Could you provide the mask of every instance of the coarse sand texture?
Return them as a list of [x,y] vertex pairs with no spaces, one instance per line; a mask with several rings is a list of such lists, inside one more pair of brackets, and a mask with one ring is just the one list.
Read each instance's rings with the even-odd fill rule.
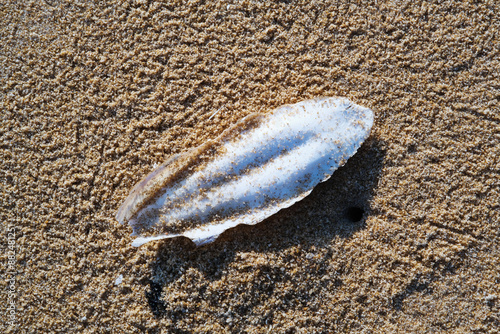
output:
[[[0,3],[0,261],[0,333],[498,333],[500,329],[500,1],[167,1],[5,0]],[[212,242],[198,247],[186,237],[161,240],[133,247],[132,227],[120,224],[114,217],[134,186],[169,159],[214,140],[250,115],[268,113],[278,107],[325,96],[339,96],[374,111],[374,122],[368,137],[343,166],[302,200],[255,225],[240,225],[227,230]]]

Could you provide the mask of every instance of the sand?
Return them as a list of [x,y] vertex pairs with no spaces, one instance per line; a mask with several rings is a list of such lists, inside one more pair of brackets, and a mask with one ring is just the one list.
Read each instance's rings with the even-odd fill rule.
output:
[[[500,5],[497,1],[391,2],[248,1],[208,2],[101,1],[39,1],[4,1],[0,6],[0,178],[1,312],[0,331],[7,333],[315,333],[349,332],[366,333],[415,332],[498,333],[500,329],[500,19]],[[241,226],[224,233],[216,242],[197,249],[189,240],[180,238],[132,248],[131,228],[117,223],[115,213],[133,185],[167,158],[211,139],[246,115],[318,96],[344,96],[375,111],[376,121],[370,137],[354,157],[303,201],[255,226]]]

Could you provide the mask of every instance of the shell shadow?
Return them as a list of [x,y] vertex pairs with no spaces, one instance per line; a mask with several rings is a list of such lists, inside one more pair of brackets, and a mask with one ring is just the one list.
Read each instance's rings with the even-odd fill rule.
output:
[[[192,269],[203,276],[203,281],[208,282],[220,279],[236,259],[238,253],[250,252],[265,253],[277,253],[298,245],[305,249],[313,246],[317,248],[328,248],[334,238],[349,238],[357,231],[364,228],[366,219],[372,213],[370,202],[376,189],[385,158],[385,143],[368,139],[345,165],[337,170],[329,180],[316,186],[310,195],[289,208],[285,209],[254,226],[240,225],[225,232],[213,243],[198,248],[187,238],[166,239],[158,247],[156,260],[151,263],[151,276],[149,281],[142,283],[150,286],[145,296],[155,317],[168,317],[172,319],[181,319],[185,312],[171,307],[162,298],[164,289],[172,288],[180,278]],[[286,278],[283,274],[277,275],[264,265],[257,265],[251,270],[259,270],[265,275],[272,275],[274,284]],[[197,285],[193,294],[203,299],[207,288],[206,284]],[[327,269],[319,266],[318,274]]]

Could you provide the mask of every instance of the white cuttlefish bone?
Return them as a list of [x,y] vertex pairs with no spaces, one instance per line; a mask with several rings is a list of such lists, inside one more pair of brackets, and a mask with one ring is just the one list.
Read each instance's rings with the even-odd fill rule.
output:
[[135,186],[119,209],[116,218],[122,224],[128,222],[133,229],[133,235],[140,235],[132,244],[137,247],[150,241],[182,236],[192,239],[195,244],[200,245],[214,241],[222,232],[239,224],[255,224],[302,199],[309,194],[318,183],[325,181],[354,154],[369,134],[374,120],[373,112],[367,108],[356,105],[344,98],[332,97],[321,97],[289,105],[285,105],[266,113],[254,113],[242,119],[215,139],[183,153],[174,156],[158,167]]

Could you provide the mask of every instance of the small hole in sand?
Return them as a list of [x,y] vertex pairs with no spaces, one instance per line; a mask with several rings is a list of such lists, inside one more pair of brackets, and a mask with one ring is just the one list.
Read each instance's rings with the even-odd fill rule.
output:
[[358,207],[349,207],[346,211],[346,218],[351,222],[359,222],[363,217],[364,212],[365,212],[362,208]]

